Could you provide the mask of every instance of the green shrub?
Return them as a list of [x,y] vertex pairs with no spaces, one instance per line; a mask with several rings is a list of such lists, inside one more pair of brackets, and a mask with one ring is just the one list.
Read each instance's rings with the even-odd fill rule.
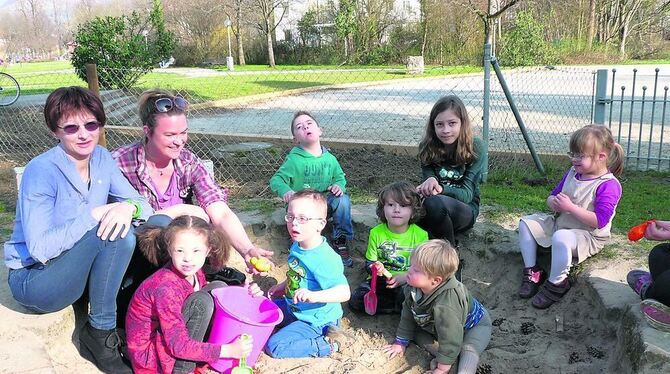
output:
[[549,64],[554,64],[558,60],[551,44],[547,43],[544,38],[544,26],[535,19],[531,11],[522,11],[517,14],[516,19],[512,28],[502,37],[502,47],[499,56],[502,64],[509,66],[523,66]]
[[76,47],[73,53],[72,62],[79,77],[86,81],[86,74],[85,65],[91,63],[97,64],[99,85],[103,89],[130,87],[141,77],[152,70],[159,62],[168,58],[176,46],[176,39],[173,33],[165,29],[164,20],[161,6],[159,1],[154,0],[152,10],[147,18],[141,17],[139,13],[135,11],[129,16],[125,15],[118,17],[98,17],[79,26],[78,30],[75,36]]

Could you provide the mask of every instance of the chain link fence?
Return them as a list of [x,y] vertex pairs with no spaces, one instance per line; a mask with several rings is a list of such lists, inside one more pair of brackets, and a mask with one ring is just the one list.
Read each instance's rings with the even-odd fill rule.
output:
[[[416,151],[432,106],[438,98],[447,94],[456,94],[465,102],[477,134],[481,137],[483,122],[483,72],[469,67],[428,68],[422,75],[410,75],[403,69],[295,70],[224,72],[207,69],[160,69],[144,77],[135,86],[100,91],[108,118],[106,132],[108,149],[141,139],[141,128],[137,111],[137,100],[143,89],[164,88],[184,96],[190,103],[189,118],[189,147],[203,159],[212,159],[217,180],[236,194],[243,196],[270,196],[268,181],[292,146],[290,124],[294,111],[307,110],[313,113],[323,129],[322,143],[332,148],[345,170],[350,186],[372,192],[388,182],[401,179],[418,182],[419,167]],[[591,121],[593,106],[594,70],[586,68],[539,68],[508,69],[503,72],[537,151],[542,154],[565,154],[570,133]],[[14,105],[0,108],[0,159],[20,166],[55,144],[44,123],[42,112],[46,97],[55,87],[86,84],[69,71],[15,75],[22,88],[22,95]],[[491,74],[490,147],[490,169],[511,167],[510,158],[528,159],[528,149],[496,77]]]

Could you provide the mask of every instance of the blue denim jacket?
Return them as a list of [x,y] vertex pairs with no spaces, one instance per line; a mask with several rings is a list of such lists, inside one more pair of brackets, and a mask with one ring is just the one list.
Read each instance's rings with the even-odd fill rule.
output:
[[45,263],[49,260],[59,256],[62,252],[71,248],[88,231],[99,223],[91,214],[92,209],[110,202],[117,202],[132,199],[142,203],[142,219],[146,219],[154,212],[146,201],[130,184],[123,175],[108,151],[100,146],[96,146],[90,159],[90,188],[80,178],[73,163],[59,145],[32,159],[25,168],[18,194],[14,229],[11,238],[4,244],[4,258],[6,266],[12,269],[22,268],[37,263]]

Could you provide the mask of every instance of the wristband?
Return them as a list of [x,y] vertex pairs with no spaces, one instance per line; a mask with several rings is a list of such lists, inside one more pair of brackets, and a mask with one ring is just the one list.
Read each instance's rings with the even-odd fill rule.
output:
[[400,346],[407,347],[409,344],[409,339],[402,338],[400,337],[396,337],[394,343],[395,344],[402,345]]
[[132,216],[132,219],[139,219],[142,213],[142,208],[141,204],[137,201],[130,199],[129,199],[125,201],[125,202],[135,207],[135,211]]

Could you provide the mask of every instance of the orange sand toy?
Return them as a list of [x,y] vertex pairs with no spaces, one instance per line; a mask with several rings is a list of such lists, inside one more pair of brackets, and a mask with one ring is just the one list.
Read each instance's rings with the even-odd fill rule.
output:
[[637,241],[644,237],[647,226],[651,223],[656,221],[653,219],[644,222],[631,228],[628,233],[628,239],[632,241]]

